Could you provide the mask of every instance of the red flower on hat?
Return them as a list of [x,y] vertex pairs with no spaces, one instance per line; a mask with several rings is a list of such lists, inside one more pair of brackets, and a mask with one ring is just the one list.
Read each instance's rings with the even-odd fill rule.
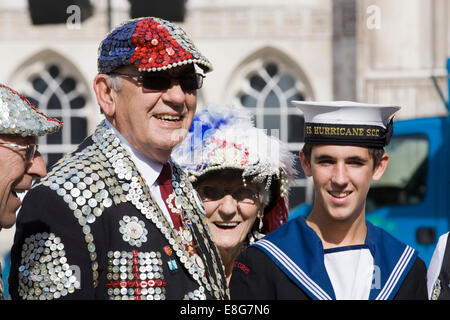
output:
[[151,18],[147,18],[139,21],[132,36],[132,41],[136,47],[133,56],[128,60],[138,68],[147,70],[153,68],[160,68],[164,66],[168,66],[192,58],[192,54],[181,46],[177,40],[178,35],[170,33],[168,29],[164,26]]

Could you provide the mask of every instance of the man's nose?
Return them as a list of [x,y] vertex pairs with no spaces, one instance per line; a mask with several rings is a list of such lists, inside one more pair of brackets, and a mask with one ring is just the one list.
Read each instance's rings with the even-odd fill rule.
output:
[[332,180],[333,183],[340,186],[344,186],[344,185],[348,184],[348,173],[345,164],[337,163],[333,171]]
[[45,162],[42,156],[39,152],[36,152],[33,159],[32,159],[28,165],[27,170],[27,174],[31,175],[35,177],[40,177],[40,178],[44,177],[47,173]]
[[167,90],[163,92],[162,96],[161,96],[163,101],[170,105],[184,105],[185,99],[185,93],[181,87],[178,81],[174,80],[172,80],[171,86]]

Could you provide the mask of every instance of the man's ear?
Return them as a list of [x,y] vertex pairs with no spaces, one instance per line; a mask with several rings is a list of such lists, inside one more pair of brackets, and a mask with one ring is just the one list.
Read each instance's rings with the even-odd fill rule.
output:
[[381,159],[374,169],[373,176],[372,174],[372,178],[374,181],[378,181],[383,175],[387,167],[389,160],[389,155],[386,153],[384,153]]
[[115,113],[115,91],[111,88],[110,84],[110,80],[106,74],[98,74],[94,79],[93,88],[97,98],[97,101],[105,116],[110,117],[114,117]]
[[312,176],[312,172],[310,162],[306,157],[302,150],[301,152],[300,150],[299,154],[301,165],[305,174],[307,177],[311,177]]

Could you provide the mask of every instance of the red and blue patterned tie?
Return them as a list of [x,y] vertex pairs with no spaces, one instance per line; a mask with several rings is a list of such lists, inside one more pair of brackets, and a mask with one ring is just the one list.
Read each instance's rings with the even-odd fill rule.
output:
[[175,229],[179,230],[181,224],[181,220],[179,214],[173,212],[167,204],[167,200],[169,195],[173,193],[172,178],[172,172],[170,164],[166,163],[163,168],[157,180],[158,181],[161,194],[163,200],[170,215]]

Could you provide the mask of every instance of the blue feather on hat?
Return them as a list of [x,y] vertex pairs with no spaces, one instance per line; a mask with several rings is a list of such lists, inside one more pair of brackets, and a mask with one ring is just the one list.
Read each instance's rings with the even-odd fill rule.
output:
[[[185,151],[192,152],[197,147],[194,141],[203,141],[214,135],[215,132],[220,129],[230,125],[237,126],[240,122],[243,129],[249,126],[253,126],[253,123],[251,119],[251,115],[247,110],[240,108],[238,109],[232,106],[226,108],[213,105],[208,105],[207,107],[196,113],[186,138],[190,140],[189,148]],[[198,130],[200,126],[201,130]]]

